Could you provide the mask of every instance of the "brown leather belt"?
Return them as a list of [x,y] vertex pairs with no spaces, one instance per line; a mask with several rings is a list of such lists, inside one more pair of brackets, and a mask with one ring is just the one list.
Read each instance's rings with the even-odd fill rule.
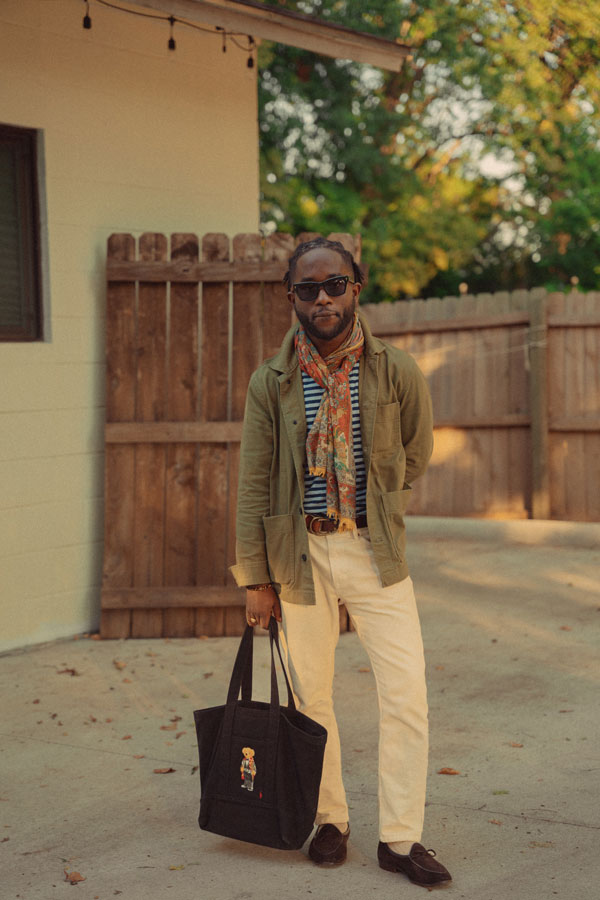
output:
[[[309,532],[316,535],[336,532],[338,528],[338,521],[332,518],[320,516],[316,516],[309,514],[305,514],[306,527]],[[356,528],[363,528],[367,526],[367,518],[366,514],[357,515],[356,522]]]

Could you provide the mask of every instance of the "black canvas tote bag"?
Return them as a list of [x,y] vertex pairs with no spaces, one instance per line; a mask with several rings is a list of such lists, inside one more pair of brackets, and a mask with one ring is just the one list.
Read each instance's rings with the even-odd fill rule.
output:
[[[199,828],[231,838],[281,849],[300,849],[314,826],[327,732],[325,728],[297,710],[279,645],[277,622],[271,617],[269,628],[271,659],[271,703],[252,701],[252,654],[254,629],[248,626],[243,634],[233,669],[225,705],[194,711],[198,743],[201,792]],[[280,706],[275,663],[276,648],[287,686],[287,706]]]

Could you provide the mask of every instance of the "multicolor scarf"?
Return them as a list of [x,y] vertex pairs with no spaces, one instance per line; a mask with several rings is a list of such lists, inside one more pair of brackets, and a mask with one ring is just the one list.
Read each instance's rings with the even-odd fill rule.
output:
[[339,520],[338,531],[354,530],[356,514],[356,474],[352,443],[352,412],[349,373],[364,351],[364,334],[356,312],[353,327],[349,336],[340,347],[324,359],[320,355],[302,327],[296,332],[295,345],[301,369],[325,390],[313,424],[307,436],[306,447],[309,474],[326,478],[327,516]]

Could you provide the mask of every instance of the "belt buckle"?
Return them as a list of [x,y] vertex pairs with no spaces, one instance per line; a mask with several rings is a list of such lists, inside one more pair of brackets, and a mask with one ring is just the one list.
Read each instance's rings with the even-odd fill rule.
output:
[[316,535],[320,535],[322,532],[321,528],[321,524],[330,521],[330,520],[323,517],[318,517],[316,516],[311,518],[310,524],[309,528],[310,532]]

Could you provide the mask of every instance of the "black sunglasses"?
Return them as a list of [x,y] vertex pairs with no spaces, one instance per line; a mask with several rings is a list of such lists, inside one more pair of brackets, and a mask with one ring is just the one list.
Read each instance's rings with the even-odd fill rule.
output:
[[344,275],[342,276],[335,276],[320,282],[309,281],[297,283],[293,285],[293,289],[301,301],[310,302],[314,302],[317,298],[322,287],[330,297],[336,297],[341,296],[346,290],[348,283],[355,284],[356,282],[351,280],[349,276]]

